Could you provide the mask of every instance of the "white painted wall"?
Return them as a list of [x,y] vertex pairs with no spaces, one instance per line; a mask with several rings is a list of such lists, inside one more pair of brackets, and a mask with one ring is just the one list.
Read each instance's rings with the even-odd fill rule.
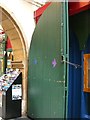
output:
[[0,0],[0,6],[4,8],[13,18],[16,22],[20,29],[23,34],[27,49],[27,51],[28,51],[30,44],[33,32],[35,27],[35,23],[33,13],[36,9],[37,9],[39,8],[29,3],[25,2],[25,0]]

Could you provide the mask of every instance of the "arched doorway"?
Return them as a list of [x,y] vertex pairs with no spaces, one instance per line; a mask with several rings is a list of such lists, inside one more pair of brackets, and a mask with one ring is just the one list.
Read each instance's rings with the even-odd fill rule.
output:
[[0,24],[4,30],[6,34],[7,34],[11,41],[13,51],[14,57],[14,61],[18,63],[19,62],[21,62],[23,66],[19,69],[22,71],[23,75],[23,82],[22,80],[23,88],[23,92],[22,107],[22,114],[24,115],[26,113],[27,109],[27,54],[26,50],[25,41],[22,33],[19,27],[15,21],[11,16],[4,8],[0,7]]

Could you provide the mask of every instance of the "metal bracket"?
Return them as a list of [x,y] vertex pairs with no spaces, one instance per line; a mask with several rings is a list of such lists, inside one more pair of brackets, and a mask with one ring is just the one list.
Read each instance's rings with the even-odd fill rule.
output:
[[65,59],[64,55],[62,56],[61,57],[62,60],[60,61],[63,62],[73,66],[77,69],[78,68],[82,68],[82,66],[71,62],[65,60],[64,57]]

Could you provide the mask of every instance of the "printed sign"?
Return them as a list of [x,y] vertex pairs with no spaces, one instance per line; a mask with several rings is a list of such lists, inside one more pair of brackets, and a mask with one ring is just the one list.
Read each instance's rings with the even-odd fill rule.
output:
[[21,84],[16,84],[18,85],[12,85],[12,100],[20,100],[22,97],[22,88]]

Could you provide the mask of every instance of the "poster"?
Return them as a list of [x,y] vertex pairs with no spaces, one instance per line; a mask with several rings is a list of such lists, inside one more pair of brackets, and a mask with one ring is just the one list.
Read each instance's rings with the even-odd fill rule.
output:
[[18,100],[22,99],[22,88],[21,84],[16,84],[18,85],[12,85],[12,100]]

